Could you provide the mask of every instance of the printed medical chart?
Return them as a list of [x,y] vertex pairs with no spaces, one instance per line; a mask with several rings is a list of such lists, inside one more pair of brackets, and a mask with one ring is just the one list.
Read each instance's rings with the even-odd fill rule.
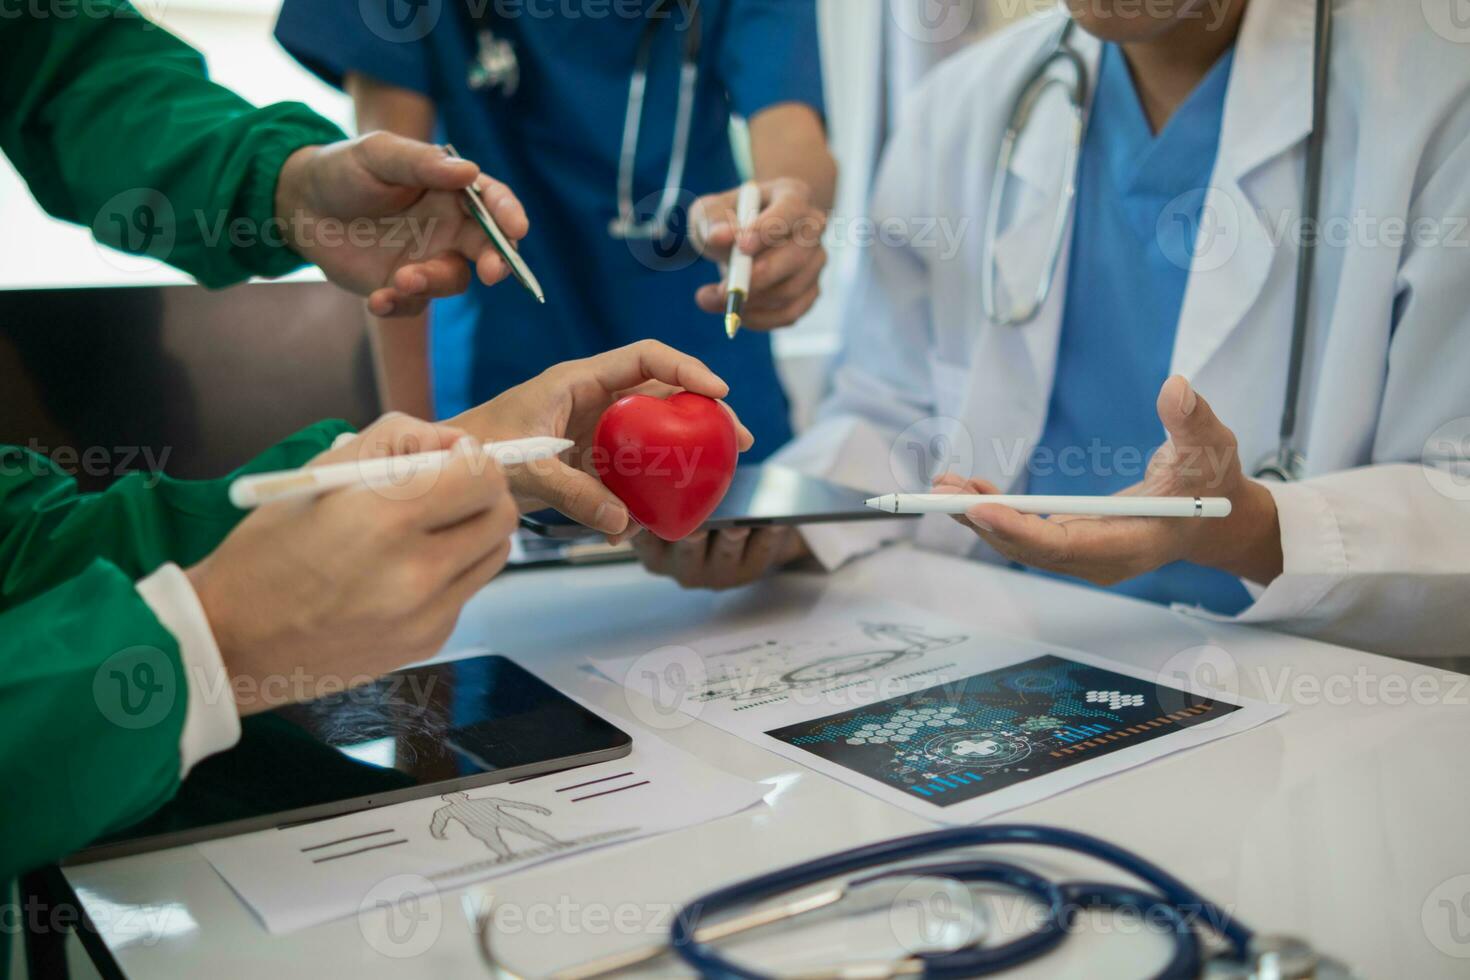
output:
[[1202,690],[1185,675],[1162,677],[1083,653],[966,626],[899,603],[845,603],[741,633],[711,637],[633,657],[596,661],[602,675],[650,698],[653,710],[676,711],[700,719],[912,812],[943,823],[969,824],[1177,751],[1250,729],[1284,713],[1284,707]]
[[198,845],[207,860],[273,933],[284,933],[350,915],[369,907],[385,879],[401,883],[396,894],[428,893],[505,875],[537,864],[611,844],[698,824],[743,810],[759,802],[768,787],[723,773],[668,745],[651,734],[635,730],[632,754],[620,760],[437,796],[281,830],[273,829]]

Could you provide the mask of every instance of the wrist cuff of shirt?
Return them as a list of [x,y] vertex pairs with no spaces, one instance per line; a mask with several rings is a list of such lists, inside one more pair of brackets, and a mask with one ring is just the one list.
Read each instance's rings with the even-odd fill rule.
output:
[[1235,616],[1205,617],[1244,623],[1266,623],[1290,621],[1307,617],[1348,571],[1346,549],[1337,519],[1325,496],[1316,488],[1301,482],[1260,481],[1276,502],[1283,557],[1283,573],[1264,587],[1257,583],[1244,582],[1254,603]]
[[251,243],[235,250],[236,260],[254,276],[279,277],[300,268],[305,262],[292,246],[293,215],[276,215],[276,196],[282,167],[291,155],[304,147],[332,143],[347,138],[340,128],[298,103],[284,103],[257,110],[264,118],[260,124],[272,129],[272,135],[262,140],[251,161],[249,175],[242,188],[238,200],[240,210],[262,233],[254,236]]
[[897,522],[879,521],[856,521],[804,526],[799,530],[809,550],[827,572],[835,571],[850,561],[875,551],[902,537],[901,530],[894,527]]
[[180,737],[180,779],[185,778],[195,764],[207,757],[230,748],[239,740],[241,732],[240,720],[229,677],[204,610],[187,576],[177,565],[169,563],[136,584],[136,590],[158,620],[174,637],[178,644],[187,694],[185,721]]
[[1283,575],[1321,574],[1326,575],[1345,575],[1348,570],[1347,554],[1341,529],[1329,503],[1320,490],[1304,482],[1283,483],[1272,481],[1261,481],[1261,485],[1270,492],[1277,507],[1283,557]]

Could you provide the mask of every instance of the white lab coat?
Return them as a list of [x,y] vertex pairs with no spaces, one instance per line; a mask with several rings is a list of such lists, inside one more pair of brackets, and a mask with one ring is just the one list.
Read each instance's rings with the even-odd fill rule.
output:
[[[1470,46],[1431,31],[1418,2],[1339,2],[1334,49],[1323,215],[1337,220],[1319,251],[1298,441],[1307,456],[1308,480],[1272,488],[1280,516],[1286,570],[1237,618],[1373,650],[1420,656],[1464,655],[1470,640],[1470,440],[1454,449],[1445,433],[1470,435]],[[1034,17],[954,57],[931,73],[887,151],[873,198],[872,217],[890,226],[866,251],[865,272],[848,308],[848,340],[816,422],[777,461],[867,490],[920,489],[930,475],[914,468],[931,449],[953,454],[949,464],[1017,492],[1025,490],[1025,466],[1046,422],[1062,318],[1068,258],[1064,249],[1055,287],[1036,321],[1020,328],[988,324],[981,307],[982,258],[995,155],[1017,91],[1051,45],[1063,14]],[[1206,216],[1177,331],[1171,369],[1188,377],[1237,435],[1248,471],[1275,446],[1285,387],[1299,237],[1285,232],[1300,216],[1306,136],[1311,122],[1313,0],[1253,0],[1241,29]],[[1034,287],[1062,183],[1059,165],[1071,134],[1055,99],[1035,118],[1012,163],[1009,195],[1018,216],[999,242],[1002,307]],[[929,547],[998,561],[971,532],[940,516],[913,523],[856,524],[807,529],[808,543],[829,568],[905,533]],[[1073,41],[1095,76],[1101,44],[1079,29]],[[950,256],[930,223],[947,218],[959,249]],[[1433,479],[1420,461],[1451,456]],[[1422,221],[1417,240],[1399,229]]]

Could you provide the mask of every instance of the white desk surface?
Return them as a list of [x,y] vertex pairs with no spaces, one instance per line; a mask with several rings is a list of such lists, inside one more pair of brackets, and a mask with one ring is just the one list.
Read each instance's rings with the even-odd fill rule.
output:
[[[887,595],[958,620],[1077,648],[1156,670],[1181,650],[1212,643],[1237,664],[1240,693],[1290,704],[1288,715],[1268,725],[1063,794],[1005,817],[1082,829],[1142,852],[1262,932],[1293,932],[1349,962],[1363,978],[1470,976],[1470,691],[1463,676],[1263,631],[1208,623],[1154,606],[996,568],[898,548],[831,575],[784,575],[745,591],[721,595],[686,593],[631,566],[533,571],[503,576],[470,605],[447,650],[483,645],[510,655],[617,717],[630,715],[624,692],[584,669],[587,655],[643,652],[697,629],[723,630],[753,622],[778,605],[808,603],[828,589]],[[270,937],[201,856],[189,847],[73,869],[67,874],[129,977],[439,977],[479,975],[463,895],[560,910],[506,939],[503,948],[516,967],[531,975],[618,949],[646,945],[665,908],[723,883],[840,848],[925,829],[931,825],[696,721],[664,737],[732,773],[772,784],[767,805],[706,825],[550,865],[443,896],[433,945],[411,958],[386,957],[367,942],[358,920],[343,920],[283,937]],[[1139,977],[1161,965],[1165,946],[1157,937],[1105,935],[1099,926],[1017,975],[1029,977]],[[1083,870],[1032,851],[1054,869]],[[657,974],[680,972],[664,960]]]

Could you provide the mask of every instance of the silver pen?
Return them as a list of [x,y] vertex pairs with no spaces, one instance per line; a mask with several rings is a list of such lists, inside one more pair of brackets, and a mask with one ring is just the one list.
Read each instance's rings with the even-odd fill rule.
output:
[[[544,304],[546,300],[542,287],[528,265],[497,224],[472,185],[463,191],[469,205],[469,210],[498,252],[507,263],[513,275],[540,303]],[[464,159],[451,144],[445,144],[446,151],[457,159]]]

